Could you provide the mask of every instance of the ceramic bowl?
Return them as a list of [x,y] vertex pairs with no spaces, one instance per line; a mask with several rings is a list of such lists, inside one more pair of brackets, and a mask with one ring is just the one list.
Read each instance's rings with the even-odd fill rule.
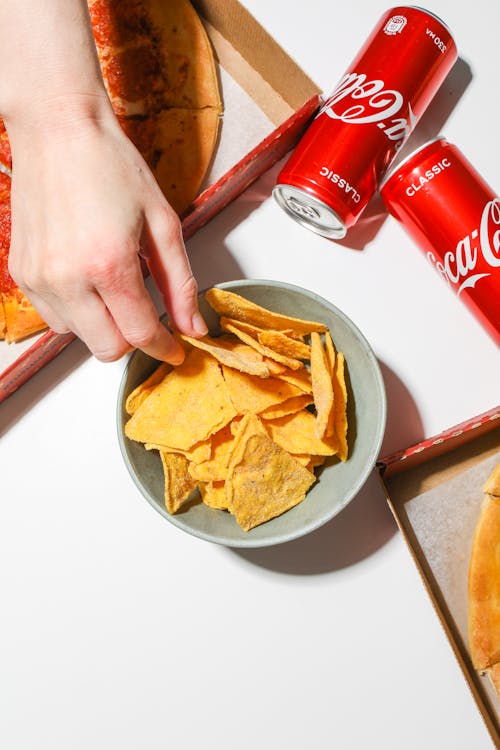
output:
[[[164,485],[162,465],[158,452],[145,450],[142,444],[128,439],[123,432],[128,416],[124,408],[127,395],[154,370],[158,362],[137,349],[130,357],[119,388],[117,411],[118,434],[121,451],[128,470],[137,487],[148,502],[166,519],[180,529],[205,540],[233,547],[262,547],[290,541],[311,532],[332,519],[354,498],[366,481],[378,458],[386,422],[386,401],[384,384],[376,357],[364,336],[347,316],[331,303],[308,290],[278,281],[240,280],[218,284],[220,288],[235,292],[260,305],[283,314],[322,322],[328,326],[336,348],[344,353],[347,371],[349,459],[344,463],[332,457],[317,472],[318,480],[301,503],[278,517],[247,532],[241,529],[232,515],[224,511],[209,508],[194,497],[180,513],[169,515],[163,501]],[[205,301],[203,291],[199,296],[200,309],[213,336],[218,334],[218,317]]]

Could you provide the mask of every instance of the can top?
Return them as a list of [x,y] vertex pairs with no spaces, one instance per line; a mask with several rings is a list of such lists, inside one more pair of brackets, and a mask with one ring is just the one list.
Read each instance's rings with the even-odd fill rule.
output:
[[397,6],[400,7],[405,7],[420,11],[425,13],[440,23],[450,34],[453,39],[453,34],[449,26],[436,14],[432,11],[428,10],[428,9],[421,6],[410,5],[406,6]]
[[346,233],[346,227],[336,212],[325,203],[311,195],[306,191],[287,184],[277,184],[273,190],[273,196],[283,210],[300,224],[318,234],[331,239],[342,239]]
[[416,156],[422,152],[434,143],[441,142],[445,145],[449,142],[442,136],[437,136],[427,141],[423,144],[415,149],[403,159],[389,170],[379,184],[379,192],[381,193],[391,179],[397,175],[409,162],[414,160]]

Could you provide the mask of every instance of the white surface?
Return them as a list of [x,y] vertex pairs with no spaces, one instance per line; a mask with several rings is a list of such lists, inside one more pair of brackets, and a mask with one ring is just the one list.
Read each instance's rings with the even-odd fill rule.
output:
[[[75,344],[0,407],[0,744],[10,750],[158,750],[220,750],[341,748],[492,750],[491,742],[410,557],[390,515],[375,476],[338,519],[309,537],[275,549],[238,553],[187,536],[165,521],[139,495],[122,464],[115,433],[115,398],[124,364],[103,365],[87,357],[81,344]],[[486,410],[498,401],[498,353],[489,337],[441,283],[397,225],[388,219],[363,250],[321,239],[296,225],[268,198],[276,173],[274,169],[189,243],[190,256],[200,287],[236,277],[275,278],[306,286],[341,307],[365,333],[381,363],[388,391],[389,419],[384,452],[404,446]],[[440,131],[457,144],[491,184],[500,189],[498,42],[500,4],[482,0],[472,4],[435,0],[429,7],[452,27],[470,80],[460,96],[461,81],[434,112]],[[245,0],[245,4],[322,88],[331,90],[387,4],[365,0],[338,3],[310,0],[304,5],[277,0]]]

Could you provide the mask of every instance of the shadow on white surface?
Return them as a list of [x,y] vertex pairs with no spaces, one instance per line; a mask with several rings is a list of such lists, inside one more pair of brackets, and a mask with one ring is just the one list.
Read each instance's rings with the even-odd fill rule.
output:
[[[377,470],[374,469],[363,488],[344,510],[318,530],[297,540],[279,545],[258,549],[242,549],[230,548],[233,552],[252,564],[278,572],[293,575],[314,575],[336,571],[358,563],[373,554],[387,543],[398,530],[389,508]],[[415,402],[405,385],[390,368],[379,360],[387,396],[387,422],[385,436],[381,450],[381,456],[411,444],[422,437],[422,422]]]
[[87,347],[78,339],[71,343],[51,361],[9,397],[0,406],[0,437],[4,434],[55,387],[91,356]]
[[418,442],[425,437],[423,423],[415,401],[405,384],[386,364],[379,359],[378,363],[380,367],[386,391],[387,403],[387,416],[386,429],[380,453],[381,458],[397,450],[405,448]]
[[351,566],[372,555],[389,541],[397,531],[397,526],[388,507],[377,472],[374,469],[363,488],[344,510],[324,526],[302,538],[276,546],[257,549],[241,549],[231,548],[231,552],[238,555],[252,564],[281,573],[293,575],[317,575],[336,571]]

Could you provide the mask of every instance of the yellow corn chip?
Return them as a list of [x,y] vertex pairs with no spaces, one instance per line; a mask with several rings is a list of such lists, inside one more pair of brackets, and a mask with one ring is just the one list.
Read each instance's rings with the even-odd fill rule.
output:
[[178,334],[179,338],[189,343],[194,347],[201,349],[209,353],[220,362],[237,370],[262,377],[269,377],[269,371],[264,363],[245,357],[240,353],[232,351],[224,346],[218,345],[217,340],[206,336],[202,339],[198,339],[192,338],[183,334]]
[[204,504],[212,508],[222,510],[228,510],[225,487],[225,481],[214,481],[212,482],[205,482],[200,484],[199,487],[200,493]]
[[328,330],[325,334],[325,353],[329,375],[332,381],[332,389],[333,397],[331,409],[328,418],[325,434],[327,436],[331,436],[335,434],[334,417],[334,397],[333,384],[335,368],[336,351],[330,334]]
[[305,369],[293,371],[286,368],[281,373],[277,373],[276,377],[297,387],[302,391],[309,394],[312,394],[312,382],[309,370]]
[[240,373],[230,368],[223,367],[223,373],[232,402],[238,414],[252,413],[257,414],[271,406],[281,403],[302,393],[297,387],[276,378],[271,377],[264,379]]
[[225,322],[233,325],[259,342],[264,346],[269,348],[276,352],[285,356],[300,359],[310,359],[310,347],[299,338],[292,337],[293,332],[289,329],[282,331],[276,331],[264,329],[246,322],[228,318],[222,318]]
[[274,419],[295,413],[305,408],[309,405],[313,403],[313,398],[307,394],[302,393],[302,394],[294,396],[279,404],[268,407],[260,413],[261,418],[266,419]]
[[293,507],[303,500],[308,490],[315,480],[314,475],[302,466],[291,456],[277,445],[266,435],[255,433],[246,436],[238,456],[232,461],[226,485],[226,496],[228,504],[239,525],[246,531],[279,515]]
[[270,359],[275,360],[280,363],[293,370],[297,370],[305,366],[300,360],[285,356],[261,344],[250,335],[242,330],[237,323],[230,322],[225,318],[221,318],[220,323],[222,329],[232,333],[242,340],[242,341],[258,351],[264,356]]
[[[279,363],[274,360],[270,359],[267,357],[263,357],[264,362],[268,368],[271,376],[279,375],[285,372],[294,372],[290,370],[286,366]],[[299,374],[305,370],[298,370]]]
[[224,427],[224,428],[213,435],[212,440],[211,456],[205,461],[197,464],[191,463],[189,467],[189,472],[194,479],[205,482],[216,481],[222,481],[226,478],[229,460],[231,453],[234,440],[230,423]]
[[147,379],[133,390],[126,399],[125,407],[128,414],[131,416],[154,389],[172,369],[172,365],[165,363],[161,363]]
[[313,332],[311,335],[311,376],[314,402],[316,410],[316,433],[317,437],[322,438],[326,433],[328,422],[332,412],[334,396],[333,391],[332,378],[319,333]]
[[338,453],[339,457],[342,461],[346,461],[348,456],[347,431],[348,426],[346,409],[347,403],[347,391],[345,379],[345,363],[343,354],[339,352],[336,357],[333,383],[334,397],[334,422],[335,436],[339,445]]
[[239,459],[241,453],[242,447],[248,438],[249,435],[256,434],[260,434],[267,435],[267,432],[258,416],[250,413],[243,416],[236,424],[235,428],[233,429],[234,439],[232,450],[229,459],[229,466]]
[[228,423],[237,414],[230,399],[228,390],[217,361],[207,353],[199,349],[193,349],[186,357],[183,363],[173,370],[142,404],[126,424],[125,433],[130,439],[169,447],[175,449],[188,450],[201,441],[205,440]]
[[307,334],[313,331],[324,332],[327,326],[319,322],[303,320],[273,312],[255,304],[235,293],[217,288],[212,288],[206,292],[205,298],[212,308],[222,317],[232,318],[264,328],[270,328],[274,330],[292,329],[296,333]]
[[176,513],[189,498],[196,486],[196,482],[193,480],[188,471],[188,460],[180,454],[159,451],[163,467],[165,482],[165,505],[169,513]]
[[310,347],[302,341],[292,338],[278,331],[269,330],[260,332],[257,337],[260,343],[276,352],[285,356],[300,359],[310,359]]
[[336,437],[317,438],[316,433],[316,419],[314,415],[305,409],[295,414],[272,420],[265,420],[264,425],[272,439],[286,451],[292,454],[334,455],[338,449],[338,445]]
[[212,451],[210,439],[194,444],[189,450],[172,449],[167,446],[150,443],[145,443],[145,448],[148,450],[153,450],[164,451],[172,453],[178,453],[186,457],[188,461],[196,464],[204,462],[209,460],[211,456],[211,451]]

